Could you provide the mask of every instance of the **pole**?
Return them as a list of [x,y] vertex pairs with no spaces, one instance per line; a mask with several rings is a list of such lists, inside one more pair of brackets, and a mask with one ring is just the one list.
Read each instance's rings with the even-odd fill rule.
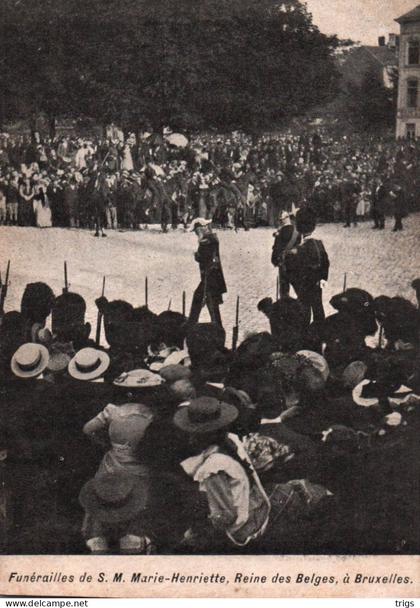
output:
[[[95,342],[98,347],[100,344],[101,329],[102,321],[102,312],[98,309],[96,331]],[[103,277],[102,290],[101,296],[103,299],[105,292],[105,280],[106,280],[105,276]]]

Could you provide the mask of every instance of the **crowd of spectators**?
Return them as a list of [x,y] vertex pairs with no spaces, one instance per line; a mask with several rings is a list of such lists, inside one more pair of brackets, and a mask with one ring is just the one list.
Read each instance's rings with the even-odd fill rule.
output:
[[[26,285],[19,310],[4,313],[0,327],[0,456],[3,508],[1,514],[3,552],[10,553],[253,553],[418,553],[419,543],[414,531],[419,514],[418,488],[420,375],[419,308],[401,297],[373,297],[363,289],[351,288],[331,299],[335,313],[307,327],[300,301],[286,295],[274,302],[264,297],[257,309],[267,316],[267,331],[248,335],[235,350],[227,346],[223,327],[210,323],[192,323],[175,311],[154,312],[122,300],[97,299],[96,304],[104,324],[106,346],[91,340],[91,326],[85,321],[86,303],[81,295],[70,291],[56,296],[45,282]],[[420,301],[420,279],[411,283]]]
[[133,134],[111,138],[64,136],[47,138],[2,134],[0,149],[0,224],[17,224],[22,226],[90,228],[105,226],[111,229],[137,229],[152,224],[160,224],[163,230],[189,222],[194,217],[212,218],[215,226],[232,229],[274,225],[280,211],[310,205],[321,222],[343,221],[347,223],[370,217],[378,184],[384,188],[383,206],[386,212],[392,213],[394,202],[391,193],[396,187],[404,192],[406,211],[419,209],[419,143],[365,135],[337,136],[323,128],[309,135],[289,131],[277,134],[252,136],[237,132],[221,136],[210,134],[193,135],[188,139],[179,134],[144,134],[138,137]]

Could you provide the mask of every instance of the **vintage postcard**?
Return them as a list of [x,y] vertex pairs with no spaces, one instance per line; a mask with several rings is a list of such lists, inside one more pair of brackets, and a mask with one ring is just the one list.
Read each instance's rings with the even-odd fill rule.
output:
[[91,597],[368,597],[416,598],[419,594],[420,268],[420,6],[413,0],[125,0],[1,0],[0,33],[0,595]]

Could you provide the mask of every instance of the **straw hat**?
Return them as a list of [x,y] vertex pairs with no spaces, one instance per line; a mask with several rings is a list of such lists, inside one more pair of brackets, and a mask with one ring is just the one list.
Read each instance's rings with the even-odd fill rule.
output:
[[328,378],[329,374],[329,368],[328,364],[326,360],[323,356],[316,352],[308,350],[301,350],[296,353],[297,355],[302,357],[316,369],[321,373],[325,382]]
[[49,354],[47,348],[41,344],[33,343],[26,343],[19,347],[13,356],[11,362],[11,369],[16,376],[22,378],[34,378],[40,375],[47,367],[49,359]]
[[192,400],[188,406],[180,408],[175,414],[174,419],[174,424],[184,432],[197,434],[202,433],[206,433],[222,429],[229,426],[238,416],[238,411],[236,407],[211,397],[201,397]]
[[93,380],[99,378],[108,368],[110,364],[110,359],[107,353],[90,347],[86,347],[77,352],[75,356],[71,360],[68,367],[68,371],[71,376],[76,379],[87,381]]

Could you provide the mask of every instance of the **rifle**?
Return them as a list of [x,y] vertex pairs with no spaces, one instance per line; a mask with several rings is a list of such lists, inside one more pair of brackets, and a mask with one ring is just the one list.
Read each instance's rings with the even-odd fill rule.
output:
[[68,293],[69,289],[68,278],[67,266],[67,262],[65,260],[64,265],[64,282],[63,293]]
[[[280,281],[279,274],[277,275],[276,284],[276,300],[277,302],[280,298]],[[280,269],[279,267],[279,271],[280,273]]]
[[172,299],[169,300],[169,301],[167,310],[170,311],[171,309]]
[[182,314],[185,318],[186,310],[186,293],[184,290],[182,293]]
[[1,283],[0,296],[0,314],[4,314],[4,306],[7,295],[8,288],[9,284],[10,262],[10,259],[7,264],[6,274],[4,283]]
[[145,307],[148,308],[148,278],[146,275],[145,282]]
[[240,299],[238,295],[237,297],[236,306],[236,310],[235,325],[233,329],[232,338],[232,351],[235,352],[237,347],[239,328],[239,305]]
[[[95,342],[98,347],[100,344],[101,329],[103,313],[99,310],[98,309],[96,331]],[[105,280],[106,280],[105,276],[103,277],[102,290],[101,296],[103,299],[105,292]]]
[[382,348],[383,334],[383,326],[381,323],[379,326],[378,347],[381,351]]
[[347,287],[347,273],[344,273],[343,288],[343,292],[345,292]]

